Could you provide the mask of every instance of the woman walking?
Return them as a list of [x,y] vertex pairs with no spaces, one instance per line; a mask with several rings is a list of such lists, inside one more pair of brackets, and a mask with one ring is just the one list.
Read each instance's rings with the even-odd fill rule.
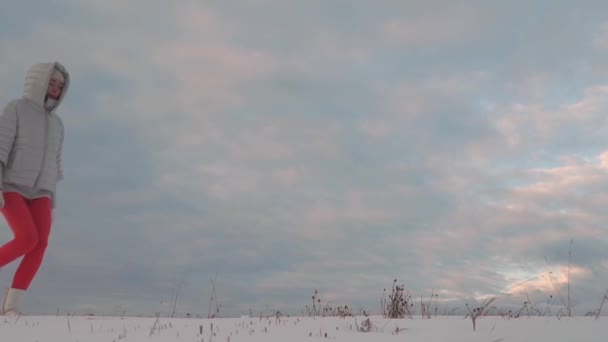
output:
[[21,304],[23,297],[33,280],[41,265],[47,246],[52,224],[52,212],[55,207],[56,184],[63,178],[61,162],[64,134],[63,122],[55,112],[66,95],[69,84],[69,75],[66,69],[58,62],[36,64],[30,67],[25,78],[24,93],[21,98],[10,101],[0,116],[0,173],[1,177],[0,200],[1,211],[14,235],[13,239],[0,247],[0,268],[23,256],[14,275],[11,287],[6,290],[2,308],[2,315],[21,315]]

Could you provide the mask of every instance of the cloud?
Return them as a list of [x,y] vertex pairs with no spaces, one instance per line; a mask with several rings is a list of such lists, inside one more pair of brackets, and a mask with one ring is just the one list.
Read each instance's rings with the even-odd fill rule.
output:
[[596,34],[592,41],[595,48],[600,50],[604,50],[608,49],[608,24],[604,23]]
[[415,48],[420,46],[425,47],[436,46],[455,45],[478,38],[483,33],[479,29],[479,25],[487,25],[490,21],[483,11],[478,8],[468,7],[455,7],[448,11],[435,11],[431,10],[421,13],[416,13],[416,16],[389,20],[382,26],[382,36],[387,44]]

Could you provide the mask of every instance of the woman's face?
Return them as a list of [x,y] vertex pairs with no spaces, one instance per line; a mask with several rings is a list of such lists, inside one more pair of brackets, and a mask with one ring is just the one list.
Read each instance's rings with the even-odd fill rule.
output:
[[52,77],[49,83],[47,94],[49,97],[56,100],[59,99],[64,87],[64,80],[58,77]]

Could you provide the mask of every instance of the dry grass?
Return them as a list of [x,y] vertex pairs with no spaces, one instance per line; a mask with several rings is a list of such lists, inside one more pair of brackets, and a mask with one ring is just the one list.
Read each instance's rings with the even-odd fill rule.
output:
[[395,279],[392,285],[391,292],[386,299],[385,297],[386,293],[386,289],[384,289],[382,298],[381,299],[381,311],[384,316],[388,318],[403,318],[407,317],[412,318],[414,305],[410,294],[405,289],[405,285],[397,285],[397,279]]
[[214,318],[219,317],[221,305],[219,304],[218,299],[216,293],[217,273],[216,271],[215,278],[211,280],[211,287],[209,301],[207,318]]
[[[343,317],[341,318],[355,316],[352,308],[347,305],[333,306],[328,303],[323,304],[320,297],[317,289],[315,289],[312,298],[312,302],[311,307],[307,305],[305,309],[309,317]],[[360,313],[366,314],[364,311]]]

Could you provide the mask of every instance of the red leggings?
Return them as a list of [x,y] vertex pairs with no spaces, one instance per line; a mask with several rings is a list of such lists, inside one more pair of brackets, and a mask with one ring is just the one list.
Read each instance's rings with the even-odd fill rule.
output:
[[30,200],[23,197],[19,194],[15,192],[6,192],[4,195],[5,204],[1,211],[10,227],[14,235],[14,239],[0,247],[0,268],[22,256],[23,258],[17,269],[13,279],[12,287],[18,289],[27,290],[40,267],[47,247],[51,228],[52,218],[52,209],[51,200],[46,197]]

